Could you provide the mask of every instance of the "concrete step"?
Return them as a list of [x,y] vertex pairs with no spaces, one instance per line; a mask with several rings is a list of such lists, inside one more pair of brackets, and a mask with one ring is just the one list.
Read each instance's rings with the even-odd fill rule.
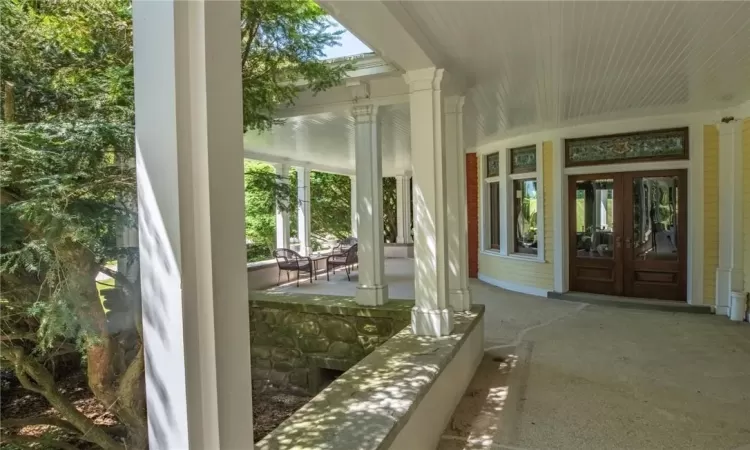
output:
[[549,298],[614,307],[672,312],[680,312],[702,314],[712,314],[712,308],[708,305],[691,305],[685,302],[639,298],[635,298],[576,292],[559,293],[555,292],[548,292],[548,298]]

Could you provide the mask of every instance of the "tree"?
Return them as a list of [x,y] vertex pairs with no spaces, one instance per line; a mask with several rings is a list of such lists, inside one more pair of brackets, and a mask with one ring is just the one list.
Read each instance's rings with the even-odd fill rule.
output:
[[[36,0],[5,0],[0,3],[0,69],[5,121],[0,126],[1,198],[0,284],[3,315],[0,325],[0,357],[11,366],[23,387],[46,398],[60,416],[3,420],[3,443],[22,439],[10,431],[15,426],[42,423],[73,434],[76,444],[84,441],[105,449],[146,448],[143,345],[140,330],[140,290],[138,280],[130,280],[110,264],[115,259],[137,260],[137,254],[118,245],[117,236],[122,228],[135,224],[135,170],[130,162],[134,157],[134,120],[131,4],[129,0],[90,0],[43,2]],[[274,121],[272,112],[280,105],[291,103],[301,87],[293,82],[302,77],[315,92],[338,83],[347,68],[316,61],[325,46],[335,43],[339,36],[325,29],[326,17],[312,1],[246,1],[242,3],[244,121],[247,130],[267,129]],[[119,419],[121,427],[101,427],[80,412],[60,389],[47,362],[63,353],[81,355],[91,393]],[[115,279],[119,295],[109,295],[103,302],[95,279],[102,272]],[[66,442],[44,442],[58,448],[76,447]]]

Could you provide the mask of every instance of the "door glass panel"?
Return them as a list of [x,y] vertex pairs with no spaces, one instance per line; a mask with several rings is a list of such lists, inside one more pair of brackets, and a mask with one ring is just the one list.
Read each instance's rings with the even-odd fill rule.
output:
[[614,258],[614,191],[614,180],[609,178],[594,180],[582,180],[576,182],[576,196],[575,200],[576,216],[575,226],[576,238],[576,251],[578,257],[607,258]]
[[[677,260],[679,256],[677,243],[678,223],[678,199],[679,195],[678,176],[668,177],[645,177],[633,179],[633,234],[632,238],[633,256],[636,260]],[[632,243],[626,242],[626,247]]]

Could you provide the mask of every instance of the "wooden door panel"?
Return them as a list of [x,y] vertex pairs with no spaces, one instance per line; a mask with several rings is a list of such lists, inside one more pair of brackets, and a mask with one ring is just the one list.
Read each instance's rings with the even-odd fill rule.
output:
[[624,240],[623,265],[625,286],[624,295],[630,296],[682,301],[686,300],[687,240],[687,179],[685,170],[639,172],[623,174],[623,232]]
[[574,176],[569,179],[570,281],[572,290],[613,295],[622,294],[622,276],[621,259],[617,245],[621,244],[620,227],[616,224],[620,223],[619,194],[618,179],[612,174],[596,174],[590,175]]

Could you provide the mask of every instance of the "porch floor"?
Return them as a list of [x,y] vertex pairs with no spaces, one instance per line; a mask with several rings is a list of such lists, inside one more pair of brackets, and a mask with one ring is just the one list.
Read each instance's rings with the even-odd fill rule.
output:
[[541,298],[506,291],[472,280],[471,288],[474,302],[485,304],[485,358],[445,432],[439,450],[470,449],[681,449],[750,449],[750,424],[747,420],[750,398],[750,325],[733,323],[723,317],[669,312],[634,310]]
[[[358,273],[356,269],[350,274],[351,281],[347,280],[347,275],[343,269],[338,269],[335,274],[330,273],[330,281],[327,281],[325,272],[317,273],[317,279],[310,283],[307,277],[301,278],[298,288],[295,280],[277,287],[272,287],[267,291],[276,292],[286,292],[296,294],[308,294],[346,296],[356,296],[358,280]],[[390,298],[395,299],[414,299],[414,259],[407,259],[391,258],[385,260],[385,276]]]
[[[616,449],[705,449],[750,450],[750,424],[747,419],[750,402],[750,325],[733,323],[723,317],[670,312],[628,309],[532,296],[511,292],[471,279],[472,300],[485,305],[485,357],[462,401],[444,432],[439,450],[474,449],[540,450],[545,449],[597,450]],[[330,283],[325,281],[325,273],[313,284],[301,282],[299,289],[293,284],[272,289],[288,292],[353,296],[356,292],[356,271],[349,283],[344,272],[337,272]],[[391,298],[413,299],[413,260],[387,259],[386,274]]]

